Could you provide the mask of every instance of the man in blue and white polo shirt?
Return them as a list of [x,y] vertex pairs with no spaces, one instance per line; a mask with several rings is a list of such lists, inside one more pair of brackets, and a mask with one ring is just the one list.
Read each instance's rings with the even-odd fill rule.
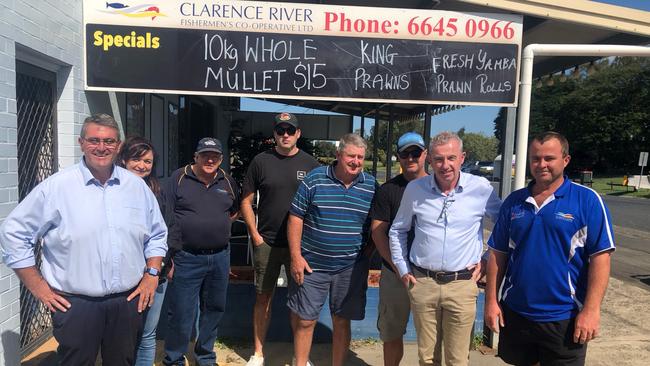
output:
[[[490,250],[487,273],[485,321],[495,333],[501,328],[498,354],[505,362],[518,365],[585,365],[586,343],[598,335],[601,303],[605,293],[610,271],[610,254],[615,249],[610,215],[600,196],[592,189],[573,183],[563,173],[570,160],[568,143],[565,137],[555,132],[546,132],[535,137],[529,147],[530,170],[534,178],[528,187],[514,192],[504,202],[489,242]],[[500,303],[496,292],[503,279]]]
[[343,366],[351,339],[350,320],[364,319],[367,285],[368,261],[364,254],[365,244],[369,228],[368,212],[374,195],[376,184],[374,177],[362,171],[367,143],[357,134],[346,134],[340,140],[334,165],[313,169],[298,188],[289,212],[288,227],[288,240],[291,259],[291,274],[294,281],[290,281],[288,306],[291,310],[291,319],[294,336],[295,365],[302,366],[310,364],[308,360],[315,326],[326,299],[329,294],[333,326],[332,366]]

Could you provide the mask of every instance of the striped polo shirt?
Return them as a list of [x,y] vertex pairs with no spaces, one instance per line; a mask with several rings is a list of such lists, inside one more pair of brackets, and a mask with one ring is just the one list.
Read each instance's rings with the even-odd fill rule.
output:
[[301,249],[302,255],[314,271],[335,272],[347,268],[355,263],[365,243],[369,229],[369,220],[368,213],[374,194],[376,186],[375,178],[371,175],[363,172],[353,181],[352,185],[348,188],[333,175],[336,162],[332,165],[316,168],[310,172],[300,185],[294,197],[289,213],[303,219],[303,231],[301,243]]

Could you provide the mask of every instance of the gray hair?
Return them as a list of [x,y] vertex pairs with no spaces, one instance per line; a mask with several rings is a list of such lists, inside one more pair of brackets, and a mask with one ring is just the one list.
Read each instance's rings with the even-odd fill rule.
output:
[[429,150],[432,151],[435,146],[445,145],[454,139],[458,141],[461,153],[463,150],[463,142],[461,138],[455,133],[447,131],[445,131],[438,134],[431,138],[429,146]]
[[349,133],[344,135],[340,138],[338,147],[337,148],[337,152],[342,152],[347,145],[351,145],[362,148],[367,149],[367,144],[365,140],[359,135],[354,133]]
[[80,138],[85,138],[87,125],[91,123],[110,128],[115,129],[117,132],[118,137],[117,138],[118,142],[120,139],[120,129],[118,124],[113,117],[107,114],[102,113],[98,113],[88,117],[84,121],[80,133]]

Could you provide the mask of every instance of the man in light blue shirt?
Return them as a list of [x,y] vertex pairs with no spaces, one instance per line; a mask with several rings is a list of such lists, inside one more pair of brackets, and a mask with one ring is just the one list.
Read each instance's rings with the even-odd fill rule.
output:
[[[104,365],[131,365],[134,361],[135,351],[142,325],[142,311],[152,304],[162,260],[167,250],[167,230],[155,197],[143,179],[112,163],[120,147],[119,128],[113,117],[99,113],[85,119],[79,138],[79,143],[84,156],[79,163],[55,174],[36,186],[10,214],[0,227],[0,241],[4,263],[15,271],[17,275],[34,296],[44,303],[52,313],[53,333],[59,345],[58,352],[61,365],[94,365],[100,347]],[[42,264],[39,270],[35,263],[34,246],[42,240]]]
[[[486,214],[496,219],[501,202],[490,183],[484,178],[459,172],[465,156],[462,147],[462,141],[456,134],[444,132],[433,137],[430,143],[428,159],[435,174],[411,181],[406,188],[397,214],[389,232],[392,259],[404,284],[408,287],[414,322],[416,328],[420,365],[440,365],[444,338],[444,358],[447,365],[468,365],[470,335],[475,316],[478,290],[476,283],[481,271],[480,261],[483,247],[482,220]],[[407,236],[412,227],[415,235],[411,248],[407,251]]]

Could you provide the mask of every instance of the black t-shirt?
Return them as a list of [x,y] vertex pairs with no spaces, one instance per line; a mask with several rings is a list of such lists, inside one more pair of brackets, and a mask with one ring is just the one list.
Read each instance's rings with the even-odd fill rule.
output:
[[[402,198],[404,192],[409,181],[407,181],[404,177],[402,173],[383,184],[376,193],[369,213],[370,219],[387,222],[392,225],[398,211]],[[413,229],[411,229],[408,234],[408,243],[409,249],[414,237]],[[392,271],[391,267],[386,261],[382,259],[385,266]]]
[[287,220],[289,208],[298,187],[308,172],[320,165],[316,159],[301,150],[292,156],[284,156],[278,153],[275,148],[256,155],[250,164],[243,182],[243,191],[245,195],[259,191],[258,216],[258,231],[266,243],[272,246],[287,247]]

